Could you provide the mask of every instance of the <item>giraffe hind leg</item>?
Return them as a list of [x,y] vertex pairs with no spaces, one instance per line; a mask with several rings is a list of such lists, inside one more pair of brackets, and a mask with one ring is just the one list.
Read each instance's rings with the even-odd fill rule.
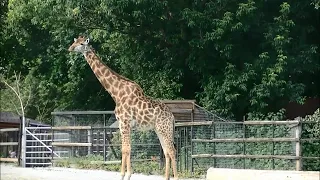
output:
[[171,164],[173,171],[174,179],[177,180],[178,180],[177,168],[176,163],[176,148],[175,150],[173,139],[171,138],[166,137],[164,133],[157,132],[157,134],[164,152],[166,160],[166,164],[165,179],[168,180],[170,179],[170,161],[171,159]]

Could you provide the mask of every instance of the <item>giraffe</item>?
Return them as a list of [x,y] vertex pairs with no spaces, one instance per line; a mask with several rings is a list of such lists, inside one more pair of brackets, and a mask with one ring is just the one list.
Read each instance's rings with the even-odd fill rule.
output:
[[132,172],[131,169],[131,143],[130,134],[132,129],[135,128],[138,130],[154,130],[158,137],[164,153],[166,162],[165,175],[165,179],[169,180],[170,176],[170,160],[173,171],[174,179],[178,180],[178,177],[176,163],[176,150],[174,146],[174,117],[168,106],[161,102],[145,95],[142,88],[138,84],[119,74],[114,71],[101,61],[93,49],[89,44],[89,38],[80,35],[78,38],[74,38],[73,44],[69,47],[68,51],[82,53],[93,72],[101,84],[114,100],[116,105],[114,110],[116,119],[119,121],[119,126],[121,137],[122,147],[121,151],[122,153],[121,170],[120,172],[121,180],[123,180],[125,176],[125,168],[127,171],[127,179],[130,180]]

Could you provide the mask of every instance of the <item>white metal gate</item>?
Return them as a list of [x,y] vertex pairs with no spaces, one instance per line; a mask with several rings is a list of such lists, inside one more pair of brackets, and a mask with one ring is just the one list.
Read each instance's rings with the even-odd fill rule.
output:
[[26,127],[26,140],[25,163],[26,167],[42,167],[51,166],[52,164],[52,159],[58,157],[59,157],[59,155],[53,151],[52,144],[52,134],[51,127]]

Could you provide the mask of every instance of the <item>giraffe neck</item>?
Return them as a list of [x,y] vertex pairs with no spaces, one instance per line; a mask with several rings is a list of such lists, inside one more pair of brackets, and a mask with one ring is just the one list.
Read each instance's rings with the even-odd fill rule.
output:
[[115,72],[101,61],[99,57],[95,54],[93,50],[91,48],[91,50],[84,53],[84,56],[87,62],[90,66],[95,75],[105,89],[109,93],[116,103],[120,101],[123,96],[129,93],[129,94],[132,92],[130,92],[132,88],[127,87],[129,86],[136,85],[135,83],[124,77],[120,75]]

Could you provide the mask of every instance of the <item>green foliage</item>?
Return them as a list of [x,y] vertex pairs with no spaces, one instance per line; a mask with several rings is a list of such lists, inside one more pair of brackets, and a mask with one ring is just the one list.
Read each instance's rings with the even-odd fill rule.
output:
[[[154,131],[132,131],[131,134],[131,142],[132,146],[131,149],[132,159],[150,159],[153,157],[159,157],[160,149],[161,148],[160,143],[156,134]],[[111,143],[121,145],[121,140],[120,133],[118,130],[117,132],[113,134],[113,138],[111,139]],[[118,147],[120,148],[115,149],[116,153],[116,154],[121,155],[121,146]],[[110,160],[118,160],[120,159],[116,159],[113,155],[112,157],[111,155]],[[147,151],[145,150],[148,149]]]
[[[194,127],[194,138],[196,139],[235,138],[294,138],[295,136],[296,126],[286,125],[246,125],[245,130],[242,125],[232,124],[214,124],[213,127],[208,126],[198,127],[200,126]],[[214,143],[202,142],[195,142],[193,145],[193,154],[206,154],[231,155],[235,154],[256,155],[274,155],[295,156],[296,150],[296,142],[257,142],[237,143],[228,143],[218,142]],[[197,158],[195,166],[196,169],[205,169],[209,167],[234,168],[266,169],[289,170],[295,170],[295,160],[275,159],[242,159],[220,158]],[[303,157],[319,157],[320,153],[319,146],[320,146],[319,141],[320,120],[319,109],[314,112],[314,115],[309,115],[304,118],[299,118],[301,122],[302,132],[301,140],[302,154]],[[248,121],[259,121],[263,120],[274,121],[280,120],[284,118],[284,111],[282,110],[276,113],[269,113],[265,115],[260,113],[252,113],[248,114]],[[316,159],[302,159],[302,169],[304,170],[319,171],[320,161]],[[303,139],[310,139],[315,139],[311,141],[306,141]]]
[[[111,98],[103,89],[89,67],[80,55],[68,54],[67,49],[77,34],[87,34],[92,40],[92,44],[104,62],[116,71],[139,83],[147,94],[157,98],[174,99],[195,99],[208,109],[225,116],[240,119],[248,112],[275,112],[291,101],[303,103],[304,97],[318,96],[320,84],[312,78],[319,75],[319,25],[314,19],[318,17],[318,1],[286,1],[254,1],[250,0],[202,1],[195,0],[187,2],[153,1],[112,0],[108,1],[58,1],[50,0],[40,1],[6,0],[1,3],[0,26],[0,41],[1,49],[0,60],[1,74],[11,77],[13,71],[20,72],[24,76],[30,74],[38,80],[39,86],[36,90],[37,104],[41,107],[46,107],[46,118],[50,117],[49,111],[55,110],[85,110],[90,109],[101,110],[112,109],[114,104]],[[40,114],[36,111],[28,111],[28,117],[35,117]]]
[[312,123],[311,126],[306,126],[305,129],[306,133],[310,136],[308,137],[320,138],[320,109],[318,108],[313,115],[308,115],[302,120],[305,122],[310,122]]
[[[303,117],[303,122],[305,122],[303,125],[302,138],[309,139],[307,138],[316,139],[314,138],[320,139],[320,109],[318,108],[313,115],[307,115],[304,119]],[[308,157],[319,157],[320,155],[320,148],[319,150],[320,144],[320,140],[316,141],[312,141],[308,142],[308,141],[302,143],[302,155]],[[307,160],[307,159],[303,161],[303,167],[305,170],[316,171],[320,171],[320,160]]]
[[[269,142],[264,143],[260,142],[258,143],[246,143],[246,153],[252,155],[290,155],[294,154],[294,145],[290,142],[269,143]],[[294,136],[294,129],[285,125],[278,125],[274,126],[270,125],[266,126],[267,125],[259,125],[255,126],[248,126],[246,129],[246,134],[247,138],[282,138],[286,137],[291,138]],[[280,160],[258,159],[250,159],[246,161],[246,167],[254,167],[260,169],[275,169],[292,170],[295,168],[294,161],[288,160]],[[264,115],[260,113],[252,113],[248,114],[248,121],[263,120],[276,121],[284,118],[284,110],[280,110],[279,112],[275,113],[269,113]]]

